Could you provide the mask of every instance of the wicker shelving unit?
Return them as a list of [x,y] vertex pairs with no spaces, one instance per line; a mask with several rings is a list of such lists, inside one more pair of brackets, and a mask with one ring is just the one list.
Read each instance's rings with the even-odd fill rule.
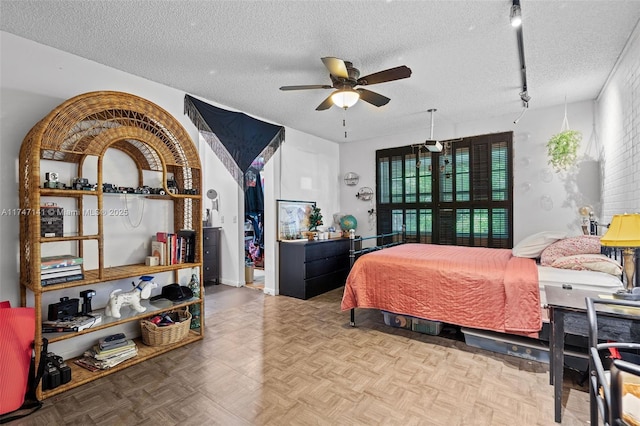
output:
[[[189,135],[176,119],[163,109],[148,100],[122,92],[101,91],[82,94],[66,101],[53,110],[32,128],[23,140],[19,160],[20,244],[20,284],[21,306],[27,306],[28,300],[34,303],[36,320],[35,349],[37,364],[42,342],[42,295],[46,292],[55,292],[63,289],[101,283],[163,272],[173,272],[177,281],[178,270],[198,267],[200,271],[200,295],[204,294],[202,281],[202,226],[201,173],[198,153]],[[143,171],[162,172],[165,182],[168,174],[173,174],[181,193],[173,194],[166,188],[167,195],[146,195],[173,204],[173,232],[187,228],[196,232],[195,262],[153,267],[142,264],[105,266],[103,216],[97,215],[97,232],[85,235],[82,215],[77,216],[77,235],[58,237],[41,237],[40,216],[41,196],[72,198],[77,208],[82,212],[85,197],[95,197],[98,210],[104,209],[104,197],[113,195],[102,193],[102,160],[107,149],[116,149],[128,155],[137,166],[139,186],[143,186]],[[85,280],[47,286],[41,286],[41,243],[65,241],[76,245],[78,256],[83,257],[87,254],[84,243],[88,241],[96,245],[98,268],[84,271]],[[91,372],[66,361],[72,369],[72,381],[51,390],[38,389],[38,397],[43,399],[65,391],[202,338],[204,334],[204,316],[200,315],[200,329],[191,329],[185,338],[176,343],[154,347],[136,341],[139,351],[137,356],[111,369]],[[97,157],[97,185],[95,191],[42,188],[40,166],[42,160],[60,161],[73,164],[77,169],[77,176],[82,176],[83,164],[91,156]],[[158,308],[150,305],[148,310],[140,314],[134,312],[119,319],[107,318],[95,327],[76,333],[49,333],[45,335],[50,342],[62,341],[117,325],[146,318],[161,312],[199,305],[199,312],[204,313],[204,302],[201,297]],[[28,299],[28,292],[34,295]]]

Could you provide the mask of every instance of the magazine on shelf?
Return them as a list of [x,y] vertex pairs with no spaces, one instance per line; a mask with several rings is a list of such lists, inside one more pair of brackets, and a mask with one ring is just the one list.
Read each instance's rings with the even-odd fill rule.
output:
[[80,265],[83,263],[83,259],[84,258],[69,254],[63,255],[42,257],[40,262],[42,270],[45,270],[58,268],[76,265]]
[[67,321],[58,320],[52,321],[42,321],[43,332],[45,328],[50,329],[58,329],[55,331],[81,331],[85,329],[90,328],[102,322],[102,316],[99,314],[93,314],[90,316],[79,316]]

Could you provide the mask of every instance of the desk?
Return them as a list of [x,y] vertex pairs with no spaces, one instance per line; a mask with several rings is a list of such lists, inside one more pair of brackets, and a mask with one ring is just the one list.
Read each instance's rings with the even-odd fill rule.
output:
[[[559,287],[545,286],[545,292],[549,309],[551,325],[550,348],[551,353],[550,362],[550,382],[554,387],[554,416],[555,422],[561,423],[562,397],[562,388],[564,364],[564,337],[565,333],[588,337],[589,331],[589,325],[586,312],[586,297],[596,298],[602,293],[593,291],[563,289]],[[623,309],[611,308],[603,306],[597,306],[598,334],[599,339],[621,342],[633,342],[632,335],[632,325],[635,330],[640,330],[640,317],[636,314]],[[597,408],[591,404],[591,414],[592,424],[597,425]]]

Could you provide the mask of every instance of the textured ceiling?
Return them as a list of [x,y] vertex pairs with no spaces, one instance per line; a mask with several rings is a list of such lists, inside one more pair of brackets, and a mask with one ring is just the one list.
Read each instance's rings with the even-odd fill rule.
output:
[[[522,110],[521,83],[516,35],[508,20],[510,0],[422,1],[156,1],[146,0],[124,1],[59,1],[0,0],[0,29],[166,85],[249,114],[337,142],[353,141],[423,129],[429,137],[429,108],[437,108],[435,123],[441,120],[453,124],[508,114],[517,117]],[[640,18],[640,1],[545,1],[521,0],[528,89],[530,97],[529,110],[571,102],[595,99]],[[414,71],[410,78],[366,87],[392,99],[380,109],[361,101],[345,112],[335,106],[325,111],[314,110],[329,94],[329,90],[279,91],[282,85],[330,84],[328,72],[319,58],[332,55],[352,62],[363,75],[405,64]],[[348,139],[344,139],[343,117],[347,120]]]

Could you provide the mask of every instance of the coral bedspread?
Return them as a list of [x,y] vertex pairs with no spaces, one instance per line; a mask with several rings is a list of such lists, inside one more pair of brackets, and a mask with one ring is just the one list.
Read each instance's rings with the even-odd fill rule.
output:
[[534,335],[542,328],[537,268],[534,259],[513,257],[510,249],[499,249],[423,244],[405,244],[362,255],[355,263],[347,279],[341,306],[342,310],[354,308],[374,308],[462,326],[517,334]]

